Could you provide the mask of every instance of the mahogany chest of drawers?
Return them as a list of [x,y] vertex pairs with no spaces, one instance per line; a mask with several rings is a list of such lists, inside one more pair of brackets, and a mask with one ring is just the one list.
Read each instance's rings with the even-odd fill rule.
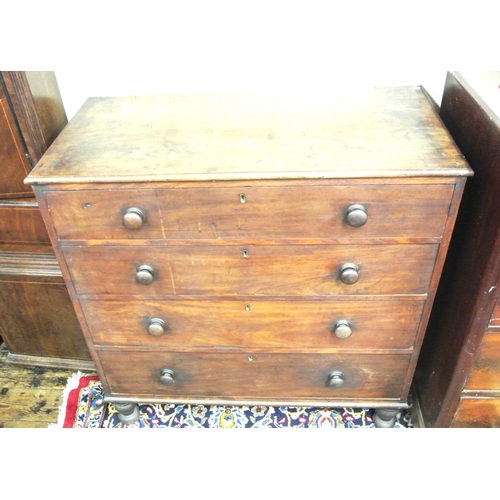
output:
[[465,181],[471,171],[420,88],[388,88],[327,95],[227,94],[89,98],[27,179],[38,199],[76,311],[103,384],[107,400],[115,403],[124,422],[135,421],[139,402],[194,402],[211,404],[377,407],[376,425],[392,425],[397,409],[406,407],[409,390]]
[[424,425],[428,427],[500,427],[500,144],[500,72],[485,71],[448,72],[440,112],[442,119],[474,171],[474,177],[467,183],[434,308],[429,325],[429,333],[424,344],[415,379],[416,392]]

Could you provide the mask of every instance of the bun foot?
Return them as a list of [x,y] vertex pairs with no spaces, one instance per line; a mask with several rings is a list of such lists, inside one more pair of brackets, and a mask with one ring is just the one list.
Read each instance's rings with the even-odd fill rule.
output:
[[377,428],[393,428],[395,425],[396,417],[400,410],[397,408],[379,408],[375,410],[373,417],[373,422]]
[[113,404],[118,413],[118,417],[120,421],[124,424],[129,425],[134,423],[138,420],[139,416],[139,406],[135,403],[129,403],[127,402],[123,403],[117,402],[113,402]]

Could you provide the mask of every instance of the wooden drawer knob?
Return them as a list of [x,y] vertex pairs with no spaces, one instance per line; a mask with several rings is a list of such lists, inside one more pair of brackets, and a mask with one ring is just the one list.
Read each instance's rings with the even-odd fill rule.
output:
[[329,387],[336,388],[343,386],[344,382],[344,373],[340,371],[334,371],[330,373],[328,377],[327,384]]
[[348,320],[342,319],[336,322],[334,326],[333,332],[337,338],[341,339],[345,339],[351,336],[353,332],[353,328],[351,323]]
[[123,222],[124,226],[131,230],[135,230],[141,228],[146,221],[146,216],[142,209],[136,207],[128,208],[123,216]]
[[153,282],[155,278],[154,271],[152,267],[148,265],[141,265],[138,269],[135,276],[137,283],[144,285],[148,285]]
[[149,334],[156,337],[160,336],[164,334],[166,330],[166,322],[159,318],[151,318],[148,325],[147,330],[148,334]]
[[368,218],[367,212],[366,208],[362,205],[358,204],[353,204],[348,207],[346,213],[346,219],[348,224],[353,227],[361,227],[367,222]]
[[345,263],[340,268],[340,280],[345,284],[350,285],[356,283],[359,279],[359,268],[356,264],[350,263]]
[[175,381],[175,375],[173,370],[166,368],[165,368],[161,370],[161,375],[159,381],[164,385],[169,386],[174,385]]

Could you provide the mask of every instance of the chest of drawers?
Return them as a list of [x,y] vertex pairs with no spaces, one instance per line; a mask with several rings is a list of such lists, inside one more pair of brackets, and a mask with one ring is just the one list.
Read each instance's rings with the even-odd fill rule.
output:
[[208,404],[341,406],[377,408],[376,425],[391,425],[399,408],[404,408],[465,181],[472,173],[419,88],[391,88],[328,95],[239,94],[89,98],[27,179],[38,199],[69,290],[108,399],[116,404],[123,422],[135,421],[138,402],[196,402]]

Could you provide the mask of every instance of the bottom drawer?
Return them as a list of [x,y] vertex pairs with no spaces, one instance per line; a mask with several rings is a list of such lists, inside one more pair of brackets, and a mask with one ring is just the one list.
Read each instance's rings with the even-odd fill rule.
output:
[[451,427],[456,428],[500,428],[500,398],[486,398],[482,399],[476,398],[463,398],[452,422]]
[[483,338],[481,345],[475,357],[473,366],[467,380],[466,386],[466,390],[493,390],[500,391],[500,334],[496,333],[486,333]]
[[[108,396],[124,396],[181,400],[212,399],[234,401],[315,401],[322,401],[354,399],[400,399],[410,360],[410,355],[378,354],[374,355],[342,354],[298,354],[203,352],[100,350],[99,355],[110,392]],[[164,385],[160,380],[163,370],[171,370],[164,378],[167,383],[173,379],[173,385]]]

